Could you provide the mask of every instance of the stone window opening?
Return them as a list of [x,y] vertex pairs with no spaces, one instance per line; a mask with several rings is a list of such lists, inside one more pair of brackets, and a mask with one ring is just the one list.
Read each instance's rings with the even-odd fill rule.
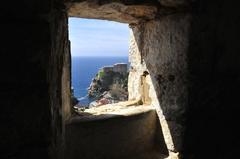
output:
[[[79,63],[84,61],[80,59],[81,58],[83,59],[84,57],[80,57],[78,58],[82,61],[75,61],[77,60],[73,58],[73,54],[72,57],[72,68],[71,72],[72,78],[71,76],[72,82],[71,95],[72,100],[73,112],[77,112],[78,115],[90,115],[106,113],[106,110],[114,112],[121,110],[119,109],[124,109],[127,105],[127,107],[136,106],[142,105],[147,103],[150,104],[144,96],[145,94],[141,95],[142,98],[137,100],[128,100],[128,89],[124,95],[124,97],[120,97],[118,102],[114,102],[109,100],[112,98],[108,98],[104,97],[107,96],[110,92],[113,98],[115,94],[117,96],[118,96],[124,94],[120,93],[124,91],[119,87],[125,84],[127,89],[128,87],[128,75],[129,67],[131,67],[126,65],[129,63],[115,63],[111,66],[108,66],[110,65],[100,67],[96,74],[91,77],[92,81],[90,85],[89,86],[88,94],[89,96],[93,96],[96,91],[98,91],[98,85],[100,89],[104,85],[104,80],[102,79],[107,79],[111,77],[117,77],[118,81],[117,80],[113,81],[113,83],[109,91],[100,92],[102,93],[98,99],[90,103],[91,105],[82,104],[81,101],[77,105],[77,96],[73,93],[78,89],[74,86],[73,88],[73,83],[76,82],[75,76],[74,73],[76,73],[75,67],[77,67],[74,65],[79,65],[79,67],[86,67],[84,66],[80,66]],[[73,47],[72,43],[76,43],[76,40],[73,41],[72,42],[70,38],[70,48]],[[146,85],[144,82],[143,87],[143,91],[148,92],[144,89],[146,89]],[[83,76],[83,77],[78,78],[81,80],[80,78],[87,78]],[[101,51],[101,47],[99,47],[100,53]],[[149,73],[145,73],[144,76],[145,76]],[[80,84],[76,86],[79,88]],[[72,30],[69,30],[69,35],[71,31]],[[98,34],[101,34],[100,30]],[[128,62],[129,60],[125,61],[123,62]],[[99,60],[103,59],[104,61],[104,58],[99,59]],[[105,78],[101,77],[104,75]],[[82,19],[80,20],[84,20],[86,19]],[[94,22],[93,24],[93,28],[94,26]],[[91,45],[95,45],[94,43]],[[122,59],[118,59],[116,60],[120,60]],[[100,61],[97,62],[101,63]],[[80,33],[79,36],[81,36]],[[81,43],[78,44],[81,45]],[[87,58],[84,59],[87,60]],[[91,62],[90,60],[89,63]],[[86,71],[89,69],[85,70]],[[92,105],[95,104],[97,105]]]
[[[139,83],[138,86],[134,86],[135,84],[128,81],[127,85],[127,89],[129,86],[132,88],[127,90],[127,94],[129,94],[129,91],[133,93],[136,89],[138,93],[136,97],[128,97],[127,99],[117,102],[113,103],[109,103],[105,102],[106,98],[102,98],[95,101],[97,102],[91,102],[93,103],[97,105],[98,106],[85,105],[85,107],[83,107],[76,105],[76,99],[74,96],[74,92],[76,88],[74,88],[72,83],[71,97],[72,99],[72,106],[71,110],[72,114],[76,114],[82,116],[100,115],[100,116],[106,113],[109,114],[121,114],[121,111],[126,109],[131,108],[135,109],[137,106],[137,111],[141,111],[147,108],[140,108],[143,106],[150,106],[148,109],[151,108],[151,101],[152,101],[150,97],[149,96],[149,87],[150,87],[146,79],[150,77],[149,72],[147,71],[143,71],[142,76],[141,74],[137,75],[134,75],[134,76],[129,74],[131,70],[132,69],[128,69],[129,73],[127,73],[128,77],[127,78],[128,80],[130,75],[134,77],[139,75],[139,79],[134,81]],[[106,66],[100,69],[96,75],[96,78],[92,77],[93,79],[90,86],[91,88],[94,83],[97,83],[97,78],[102,75],[99,73],[108,74],[109,74],[109,70],[111,72],[119,72],[120,70],[120,74],[122,74],[121,72],[120,65],[115,66],[114,64],[114,66],[110,68],[110,66]],[[128,68],[131,68],[131,62],[134,62],[134,57],[130,57],[133,58],[128,60],[129,64]],[[132,46],[129,46],[128,54],[128,58],[131,54]],[[131,36],[132,28],[133,24],[129,24],[130,36],[131,37]],[[111,92],[119,94],[120,90],[116,89],[116,90]],[[71,65],[72,71],[73,71],[73,68],[74,60],[72,57],[72,67]],[[70,41],[70,49],[71,51],[72,44],[73,42]],[[71,78],[73,83],[73,72],[71,72],[72,77]],[[130,44],[132,39],[130,38],[130,40],[129,38]],[[141,56],[141,64],[142,62],[142,54]],[[81,102],[80,100],[80,104],[81,106]],[[68,17],[71,18],[71,16]]]
[[[114,104],[110,108],[107,104],[99,107],[94,107],[76,115],[72,115],[66,122],[66,133],[65,137],[66,143],[66,152],[69,158],[81,158],[89,159],[98,157],[99,158],[120,158],[164,158],[169,155],[169,150],[174,149],[174,144],[171,137],[171,133],[168,128],[168,124],[165,120],[161,110],[156,89],[159,89],[159,84],[156,80],[157,73],[156,70],[162,65],[155,59],[163,59],[161,56],[161,46],[168,46],[168,40],[158,40],[160,34],[165,33],[162,29],[162,25],[158,18],[158,9],[155,5],[139,3],[135,5],[121,1],[112,2],[90,1],[75,1],[69,2],[68,17],[76,17],[94,19],[109,20],[129,24],[130,28],[130,41],[129,52],[130,68],[128,82],[128,91],[129,95],[127,101]],[[165,126],[164,131],[161,130],[162,125]],[[93,141],[96,145],[87,144],[86,143],[92,143]],[[166,53],[170,53],[167,49]],[[162,36],[164,38],[169,36]]]

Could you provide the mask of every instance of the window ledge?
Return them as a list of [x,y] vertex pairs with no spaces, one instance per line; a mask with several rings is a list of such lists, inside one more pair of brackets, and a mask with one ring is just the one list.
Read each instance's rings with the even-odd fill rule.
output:
[[123,117],[133,116],[136,115],[146,113],[153,110],[155,111],[155,109],[153,106],[149,105],[132,105],[133,101],[125,101],[127,102],[122,102],[111,104],[104,105],[87,109],[83,112],[79,111],[77,111],[78,115],[73,116],[69,121],[71,123],[79,122],[83,122],[99,120],[105,120],[110,118]]

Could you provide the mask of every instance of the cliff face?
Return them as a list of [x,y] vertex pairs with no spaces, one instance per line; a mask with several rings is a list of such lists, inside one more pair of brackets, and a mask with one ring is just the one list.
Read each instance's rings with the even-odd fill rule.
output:
[[[88,94],[90,98],[93,98],[93,100],[96,100],[95,105],[100,105],[104,104],[115,103],[119,101],[124,101],[128,99],[128,87],[127,89],[128,79],[127,64],[121,64],[123,69],[118,69],[119,70],[113,69],[117,67],[104,67],[98,71],[98,72],[95,77],[92,81],[88,90]],[[113,66],[118,66],[118,68],[119,68],[119,64],[117,64]]]

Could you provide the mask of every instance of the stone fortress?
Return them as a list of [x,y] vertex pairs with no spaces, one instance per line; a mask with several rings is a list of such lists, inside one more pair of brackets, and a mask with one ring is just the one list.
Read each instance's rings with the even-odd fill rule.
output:
[[128,72],[128,65],[125,63],[117,63],[112,66],[105,66],[100,69],[102,69],[104,73],[108,73],[108,72],[112,71],[116,73],[125,74]]

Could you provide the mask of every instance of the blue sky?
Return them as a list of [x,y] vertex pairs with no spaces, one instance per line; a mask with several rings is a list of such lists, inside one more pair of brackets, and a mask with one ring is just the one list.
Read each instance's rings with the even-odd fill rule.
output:
[[129,36],[129,31],[128,24],[119,23],[110,21],[97,20],[77,18],[69,18],[69,36],[71,43],[71,52],[72,56],[128,56]]

